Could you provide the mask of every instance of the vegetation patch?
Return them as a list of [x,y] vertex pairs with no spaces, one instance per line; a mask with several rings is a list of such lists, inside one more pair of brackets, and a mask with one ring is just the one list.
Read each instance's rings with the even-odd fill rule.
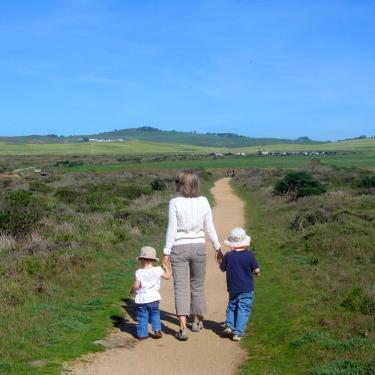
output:
[[299,199],[297,198],[313,195],[318,195],[323,193],[327,190],[320,182],[316,180],[307,172],[302,171],[300,172],[290,173],[286,175],[283,179],[277,182],[274,186],[274,193],[277,195],[284,195],[289,197],[292,199]]

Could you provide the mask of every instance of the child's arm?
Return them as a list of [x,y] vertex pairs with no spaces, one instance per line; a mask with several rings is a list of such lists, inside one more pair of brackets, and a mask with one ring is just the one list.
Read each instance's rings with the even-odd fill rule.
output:
[[171,278],[171,274],[168,267],[166,267],[168,266],[164,264],[162,265],[163,273],[161,276],[162,278],[166,280],[170,280]]
[[139,279],[135,279],[135,280],[132,287],[131,288],[129,292],[130,295],[134,295],[137,289],[139,289],[141,287],[141,283]]

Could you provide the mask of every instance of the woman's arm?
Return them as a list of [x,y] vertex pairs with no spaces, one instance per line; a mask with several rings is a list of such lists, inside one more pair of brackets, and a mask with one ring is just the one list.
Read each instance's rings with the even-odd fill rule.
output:
[[204,219],[204,223],[205,229],[207,232],[215,250],[218,251],[222,248],[218,239],[217,233],[213,223],[212,212],[211,207],[207,199],[206,198],[206,203],[207,205],[206,210],[206,214]]
[[163,251],[165,256],[169,256],[171,252],[172,247],[174,243],[177,231],[177,214],[176,207],[173,200],[172,199],[169,203],[168,224],[167,232],[166,237],[166,241],[165,246]]

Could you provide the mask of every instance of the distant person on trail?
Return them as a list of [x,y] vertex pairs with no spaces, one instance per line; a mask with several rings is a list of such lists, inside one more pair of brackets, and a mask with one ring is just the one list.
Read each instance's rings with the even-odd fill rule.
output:
[[162,331],[159,306],[161,298],[159,291],[161,278],[168,280],[172,277],[167,266],[163,264],[163,268],[159,266],[155,266],[155,262],[159,260],[156,256],[156,250],[150,246],[141,247],[140,255],[137,259],[141,262],[142,267],[135,272],[135,280],[133,286],[130,291],[130,295],[135,293],[135,302],[137,306],[137,336],[140,340],[148,338],[148,324],[150,320],[155,338],[162,338]]
[[254,290],[253,281],[253,273],[258,276],[260,275],[260,269],[254,254],[248,249],[251,239],[242,228],[233,228],[228,237],[224,243],[232,249],[224,255],[220,264],[220,269],[226,273],[227,286],[229,297],[226,314],[226,320],[224,334],[232,336],[233,341],[240,341],[245,331],[252,310]]
[[[163,264],[166,268],[170,259],[173,275],[176,313],[179,319],[180,329],[176,336],[178,340],[184,341],[188,340],[187,317],[192,313],[193,321],[191,328],[193,332],[198,332],[203,329],[203,319],[207,310],[205,297],[204,284],[206,268],[206,250],[205,231],[207,232],[215,250],[215,256],[217,263],[222,259],[221,246],[213,223],[211,207],[206,197],[200,195],[200,183],[198,175],[191,171],[185,171],[177,174],[176,181],[176,197],[170,200],[169,207],[169,219],[164,252]],[[191,301],[189,301],[189,288],[191,292]]]

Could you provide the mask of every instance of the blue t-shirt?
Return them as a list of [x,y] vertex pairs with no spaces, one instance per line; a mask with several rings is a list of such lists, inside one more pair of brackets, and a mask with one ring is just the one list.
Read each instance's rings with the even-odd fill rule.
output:
[[223,258],[221,263],[220,268],[223,272],[226,272],[227,288],[229,293],[245,293],[254,291],[253,280],[253,271],[259,267],[255,255],[251,251],[246,249],[241,251],[232,250],[226,253]]

